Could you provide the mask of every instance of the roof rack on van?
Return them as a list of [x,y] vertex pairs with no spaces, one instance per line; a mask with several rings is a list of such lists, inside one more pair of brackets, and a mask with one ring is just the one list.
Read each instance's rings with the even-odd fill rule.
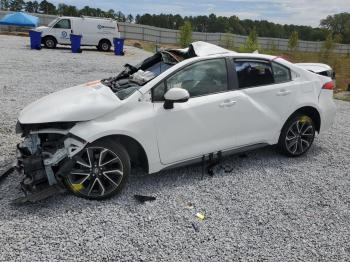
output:
[[111,18],[101,17],[87,16],[82,15],[79,17],[84,18],[91,18],[105,20],[109,20],[113,21],[115,20]]

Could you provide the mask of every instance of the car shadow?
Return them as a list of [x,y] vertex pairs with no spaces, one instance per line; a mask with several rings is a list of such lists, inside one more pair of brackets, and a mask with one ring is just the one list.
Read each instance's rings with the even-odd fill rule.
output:
[[[9,207],[15,211],[15,213],[28,214],[45,212],[45,214],[53,214],[59,212],[68,212],[67,210],[78,212],[83,209],[101,206],[114,205],[127,210],[134,210],[135,206],[139,204],[134,198],[135,194],[151,196],[162,197],[162,193],[169,190],[176,191],[176,188],[180,188],[192,185],[210,183],[210,180],[228,176],[239,176],[246,172],[252,170],[264,168],[268,169],[271,165],[289,168],[294,168],[290,165],[299,165],[308,161],[312,161],[325,150],[322,146],[315,144],[306,155],[296,158],[289,158],[281,155],[276,151],[274,146],[267,147],[251,151],[241,154],[224,157],[213,169],[215,175],[211,176],[204,170],[201,163],[159,172],[154,174],[146,174],[142,169],[136,169],[130,177],[128,182],[125,187],[118,196],[102,201],[96,201],[79,198],[67,192],[33,204],[30,203],[19,206],[10,204]],[[52,213],[53,209],[56,212]],[[45,211],[50,210],[50,212]]]

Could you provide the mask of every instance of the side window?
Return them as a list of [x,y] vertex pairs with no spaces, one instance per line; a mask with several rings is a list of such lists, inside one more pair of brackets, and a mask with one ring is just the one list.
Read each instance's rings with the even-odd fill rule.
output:
[[262,61],[235,60],[235,65],[240,89],[265,85],[273,84],[274,80],[272,68],[270,63]]
[[67,29],[71,29],[71,24],[69,19],[62,19],[54,25],[54,28]]
[[291,81],[291,73],[289,69],[283,66],[276,63],[272,63],[273,73],[275,81],[275,83],[281,83]]
[[225,59],[212,59],[198,62],[183,69],[166,80],[166,89],[168,90],[175,87],[187,89],[191,97],[201,96],[209,94],[227,91],[228,87],[226,62]]

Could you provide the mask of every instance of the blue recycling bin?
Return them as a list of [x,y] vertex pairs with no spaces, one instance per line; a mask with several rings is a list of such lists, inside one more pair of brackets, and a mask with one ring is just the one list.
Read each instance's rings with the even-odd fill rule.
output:
[[82,35],[80,35],[70,34],[71,48],[72,53],[81,53],[82,51],[80,47],[81,47],[81,43]]
[[30,45],[31,49],[33,49],[40,50],[41,48],[41,36],[42,32],[40,32],[33,30],[29,30],[30,41]]
[[123,49],[124,45],[124,39],[122,38],[113,38],[114,50],[115,55],[121,56],[124,55]]

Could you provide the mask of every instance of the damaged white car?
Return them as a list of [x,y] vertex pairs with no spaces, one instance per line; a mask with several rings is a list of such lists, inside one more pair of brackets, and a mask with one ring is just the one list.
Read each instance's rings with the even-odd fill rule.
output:
[[236,53],[208,43],[196,42],[185,49],[160,51],[136,66],[128,65],[118,76],[62,90],[42,98],[23,109],[18,118],[17,132],[22,134],[24,141],[18,145],[18,167],[24,174],[22,188],[32,200],[51,194],[49,189],[66,187],[76,195],[90,199],[104,199],[115,195],[123,186],[133,166],[142,166],[148,174],[169,168],[198,161],[209,162],[228,154],[276,144],[283,154],[294,157],[304,154],[312,146],[315,134],[329,129],[335,116],[335,106],[333,102],[333,82],[330,78],[314,74],[283,59],[268,55]]

